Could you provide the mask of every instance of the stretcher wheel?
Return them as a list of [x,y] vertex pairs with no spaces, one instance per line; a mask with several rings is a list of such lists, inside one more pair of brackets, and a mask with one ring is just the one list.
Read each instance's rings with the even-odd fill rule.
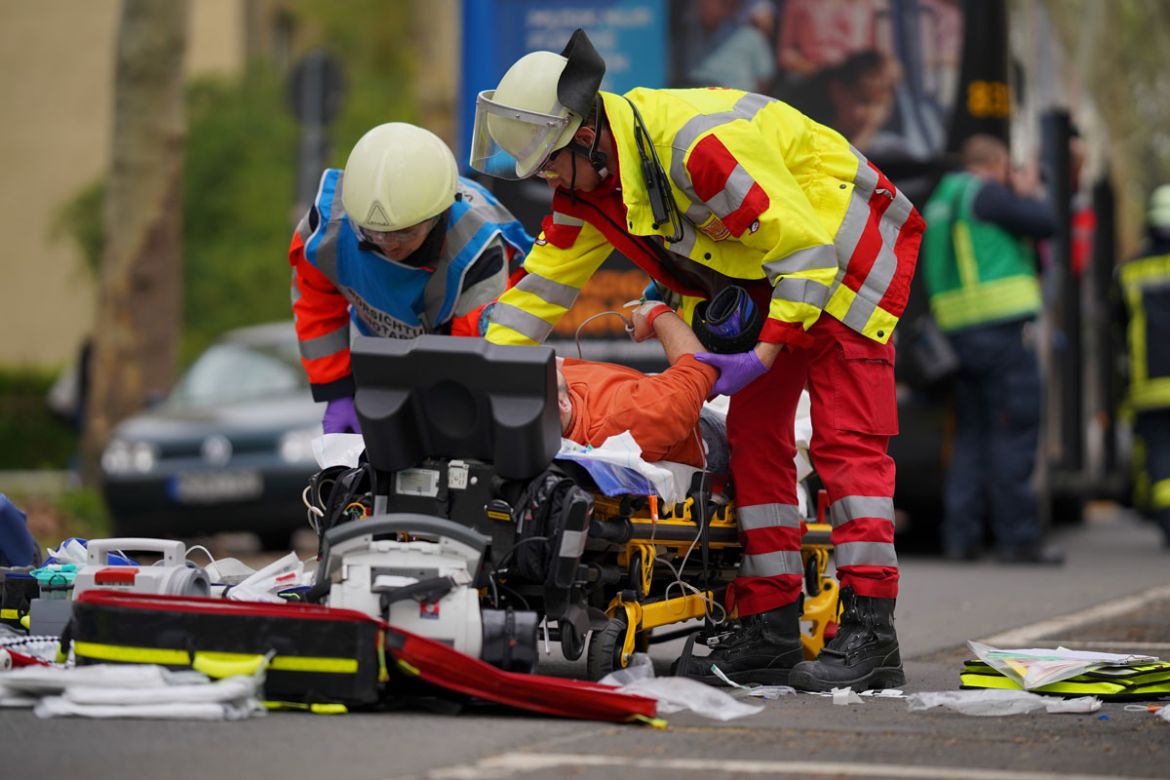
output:
[[805,566],[805,588],[808,596],[813,597],[818,596],[821,590],[820,573],[818,563],[818,559],[816,555],[810,555]]
[[562,653],[568,661],[575,661],[579,659],[585,650],[585,643],[583,638],[577,633],[576,629],[572,623],[568,621],[560,621],[560,641]]
[[599,680],[606,675],[618,669],[624,668],[627,664],[622,662],[622,651],[627,629],[627,621],[624,614],[620,614],[609,620],[604,628],[598,631],[593,631],[590,638],[587,657],[587,675],[590,680]]

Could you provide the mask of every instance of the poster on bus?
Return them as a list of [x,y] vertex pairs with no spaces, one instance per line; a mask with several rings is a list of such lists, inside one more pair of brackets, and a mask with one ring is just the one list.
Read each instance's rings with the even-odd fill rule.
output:
[[[461,111],[468,127],[478,89],[492,89],[508,66],[525,53],[539,49],[559,51],[577,26],[585,29],[608,64],[604,89],[620,93],[634,87],[731,87],[765,94],[790,103],[818,122],[832,126],[879,166],[914,202],[922,203],[946,163],[945,156],[969,132],[1005,132],[1009,105],[1006,77],[1005,5],[1001,0],[482,0],[464,3],[464,86]],[[558,323],[553,339],[624,340],[623,322],[615,316],[591,318],[638,296],[648,280],[645,274],[616,254],[583,290],[576,306]],[[503,200],[534,233],[552,198],[543,181],[492,184]],[[965,25],[970,7],[980,9]],[[613,347],[614,356],[633,353]]]

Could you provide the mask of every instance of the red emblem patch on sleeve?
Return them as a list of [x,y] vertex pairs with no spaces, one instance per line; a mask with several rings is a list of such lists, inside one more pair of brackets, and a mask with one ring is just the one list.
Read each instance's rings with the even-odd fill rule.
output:
[[569,225],[555,223],[551,214],[542,219],[542,233],[537,242],[543,241],[561,249],[566,249],[573,246],[582,229],[582,225]]

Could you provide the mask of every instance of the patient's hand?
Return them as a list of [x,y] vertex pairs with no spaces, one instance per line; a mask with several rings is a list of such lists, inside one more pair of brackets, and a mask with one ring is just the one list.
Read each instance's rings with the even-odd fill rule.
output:
[[672,311],[669,307],[660,301],[647,301],[637,308],[632,315],[632,320],[634,327],[631,337],[635,342],[642,342],[656,336],[652,323],[655,317],[662,313]]

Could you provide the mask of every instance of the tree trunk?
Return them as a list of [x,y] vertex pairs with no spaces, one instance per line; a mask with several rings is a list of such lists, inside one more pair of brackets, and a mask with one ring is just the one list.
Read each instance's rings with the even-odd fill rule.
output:
[[97,462],[115,424],[143,406],[152,396],[166,391],[173,382],[181,320],[181,260],[182,166],[186,127],[184,109],[184,63],[188,18],[187,0],[124,0],[118,35],[115,73],[113,153],[103,217],[105,239],[96,320],[93,334],[87,421],[84,443],[86,479],[91,485],[100,475]]

